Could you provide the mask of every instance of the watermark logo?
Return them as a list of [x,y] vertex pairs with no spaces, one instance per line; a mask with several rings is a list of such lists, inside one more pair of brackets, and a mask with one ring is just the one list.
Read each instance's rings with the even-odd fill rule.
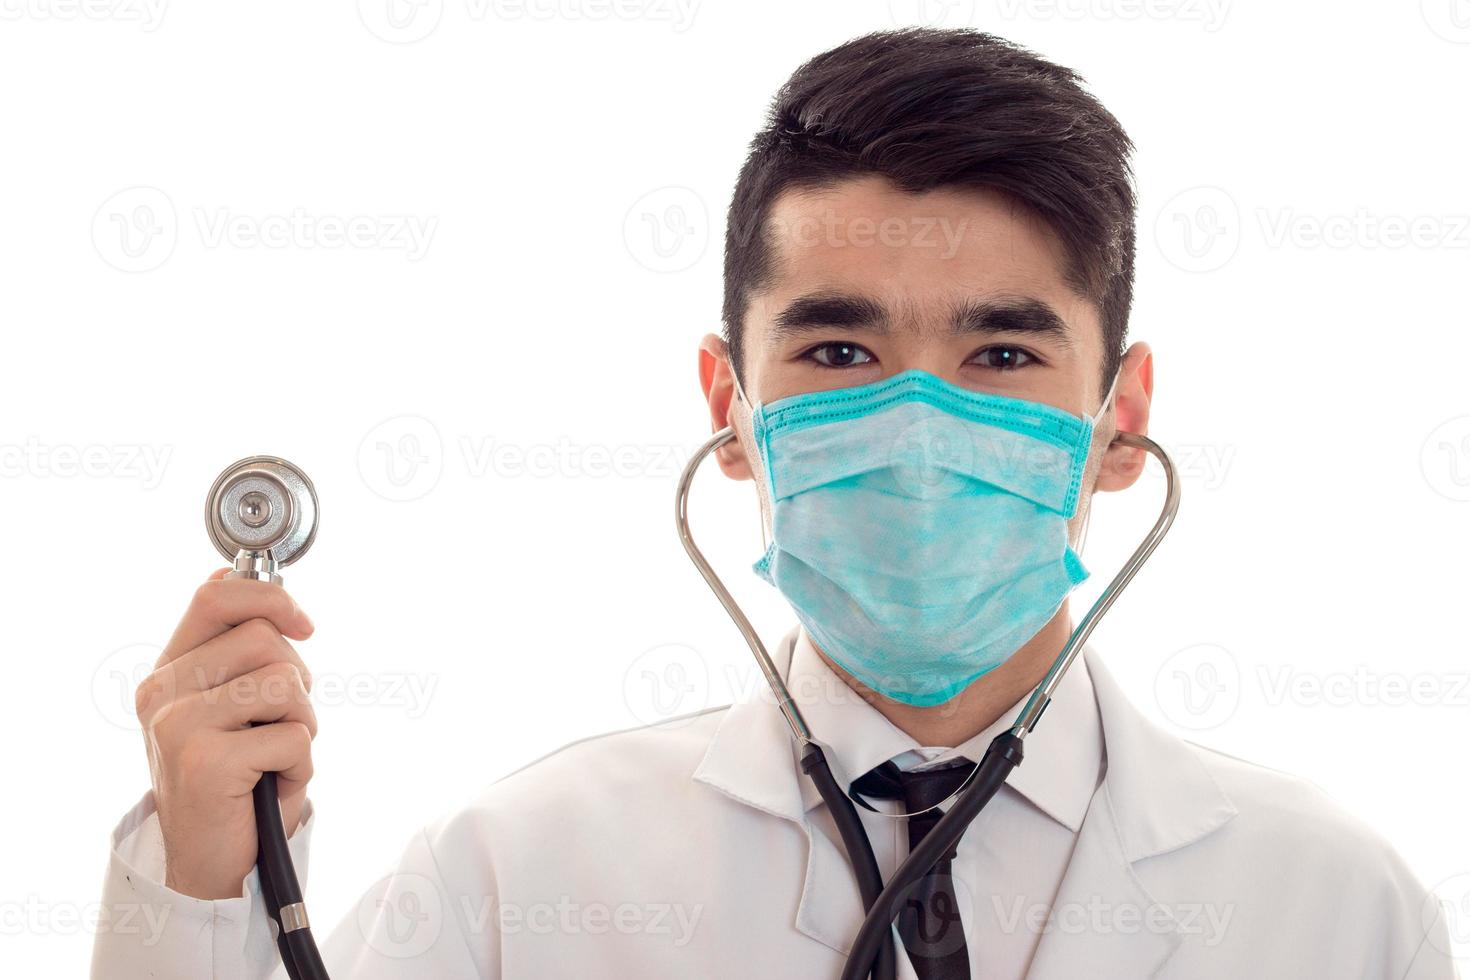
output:
[[1470,0],[1421,0],[1421,13],[1427,25],[1439,37],[1452,43],[1461,44],[1470,43]]
[[[1441,881],[1427,894],[1421,908],[1421,927],[1426,931],[1429,942],[1439,952],[1453,959],[1461,960],[1470,958],[1470,874],[1462,872]],[[1436,920],[1442,918],[1444,928],[1436,928]]]
[[1200,186],[1183,191],[1173,197],[1158,213],[1155,223],[1155,238],[1160,251],[1170,263],[1187,272],[1209,272],[1221,268],[1233,258],[1241,241],[1241,221],[1239,209],[1233,197],[1221,188],[1212,186]]
[[710,671],[705,659],[693,648],[685,644],[671,643],[654,647],[642,653],[631,662],[624,674],[623,691],[624,702],[630,713],[641,724],[648,725],[660,723],[708,707],[710,699]]
[[91,234],[94,245],[103,260],[123,272],[147,272],[163,264],[172,254],[178,239],[177,213],[169,196],[157,187],[139,185],[121,190],[103,202],[94,215]]
[[710,224],[707,207],[699,195],[688,187],[669,186],[649,192],[635,202],[625,216],[623,231],[625,244],[630,254],[640,265],[654,272],[669,273],[687,270],[697,263],[706,251],[710,233]]
[[[100,716],[113,725],[124,730],[138,731],[142,728],[137,713],[137,690],[140,683],[154,673],[155,665],[163,653],[162,647],[152,643],[135,643],[112,651],[99,664],[92,676],[91,691],[94,705]],[[174,681],[172,671],[161,671],[156,680],[162,685],[172,685]],[[160,690],[153,693],[153,697],[171,701],[172,690]]]
[[947,415],[923,416],[910,423],[897,435],[889,454],[889,462],[897,487],[904,493],[918,499],[934,499],[955,495],[965,484],[967,475],[974,472],[976,453],[971,428],[958,418]]
[[918,26],[931,28],[968,26],[973,23],[976,13],[976,0],[889,0],[888,5],[891,19],[897,26]]
[[1421,470],[1426,481],[1433,490],[1448,499],[1461,502],[1470,501],[1470,414],[1447,420],[1433,430],[1423,444],[1420,460]]
[[1235,656],[1224,648],[1214,644],[1197,644],[1175,652],[1160,666],[1155,679],[1155,699],[1165,717],[1178,728],[1196,731],[1216,728],[1226,723],[1238,710],[1242,692],[1241,672]]
[[358,0],[357,6],[360,20],[370,33],[384,41],[395,44],[409,44],[424,39],[436,29],[442,17],[444,4],[442,0]]
[[357,921],[361,936],[375,952],[392,959],[411,959],[426,953],[438,939],[443,923],[443,901],[434,883],[424,876],[414,873],[396,873],[383,878],[367,891],[358,904]]
[[404,415],[385,420],[365,435],[358,449],[359,474],[367,488],[387,500],[403,503],[421,498],[437,487],[444,465],[443,442],[437,429],[431,421],[420,416]]

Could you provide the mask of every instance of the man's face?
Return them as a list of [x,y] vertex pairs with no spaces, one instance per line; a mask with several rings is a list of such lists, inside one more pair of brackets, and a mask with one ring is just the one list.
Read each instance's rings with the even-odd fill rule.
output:
[[[968,389],[1045,403],[1078,415],[1096,413],[1106,393],[1102,379],[1103,341],[1099,309],[1066,284],[1063,246],[1044,223],[996,192],[951,188],[911,195],[881,177],[863,177],[818,190],[786,192],[775,203],[765,232],[772,249],[774,275],[768,287],[750,299],[745,318],[742,387],[753,404],[803,393],[866,384],[911,369],[921,369]],[[762,470],[749,435],[750,407],[730,398],[730,369],[718,338],[706,337],[700,366],[715,426],[734,425],[744,448],[728,446],[719,459],[727,475],[745,479]],[[1126,430],[1145,433],[1152,370],[1148,348],[1140,344],[1130,351],[1120,371],[1117,424]],[[1118,490],[1132,483],[1143,463],[1138,451],[1115,447],[1101,458],[1115,428],[1111,412],[1100,423],[1084,486]],[[1074,535],[1085,512],[1085,500],[1074,522]]]

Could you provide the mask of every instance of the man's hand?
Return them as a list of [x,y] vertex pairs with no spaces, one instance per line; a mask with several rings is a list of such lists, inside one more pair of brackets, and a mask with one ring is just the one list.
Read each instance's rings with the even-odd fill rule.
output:
[[251,791],[263,772],[277,771],[279,795],[288,834],[296,829],[312,773],[311,746],[318,724],[309,700],[310,674],[287,639],[306,640],[315,627],[280,585],[245,579],[223,579],[229,568],[221,568],[200,587],[153,671],[137,688],[136,705],[145,738],[166,856],[166,886],[180,893],[203,899],[238,897],[256,859],[257,843]]

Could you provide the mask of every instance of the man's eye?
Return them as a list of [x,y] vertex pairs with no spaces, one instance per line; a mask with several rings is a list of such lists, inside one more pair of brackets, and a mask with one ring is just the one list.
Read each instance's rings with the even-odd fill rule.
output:
[[861,346],[842,342],[833,342],[820,345],[809,350],[806,355],[825,367],[839,368],[868,363],[875,358]]
[[972,361],[983,367],[999,370],[1013,370],[1035,362],[1036,358],[1030,353],[1020,348],[1001,345],[995,345],[983,349],[976,354]]

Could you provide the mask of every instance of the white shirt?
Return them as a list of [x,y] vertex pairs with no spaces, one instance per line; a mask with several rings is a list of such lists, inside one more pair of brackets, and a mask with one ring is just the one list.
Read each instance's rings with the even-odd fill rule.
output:
[[[403,848],[397,869],[348,910],[312,910],[319,942],[332,919],[341,921],[323,941],[323,955],[334,980],[449,978],[640,980],[837,978],[864,912],[848,860],[812,810],[791,738],[772,698],[759,692],[726,708],[575,743],[497,782],[468,808],[428,825]],[[999,799],[960,844],[966,876],[997,875],[1011,882],[978,884],[972,956],[1018,969],[1029,955],[1031,980],[1158,978],[1162,980],[1449,980],[1455,976],[1443,910],[1386,843],[1306,782],[1185,743],[1150,723],[1130,705],[1094,650],[1083,654],[1107,753],[1107,770],[1088,803],[1059,884],[1055,880],[1089,767],[1080,763],[1071,777],[1049,775],[1049,759],[1065,768],[1066,715],[1088,700],[1076,674],[1068,712],[1055,703],[1029,743],[1015,793]],[[94,951],[93,978],[258,980],[281,973],[253,872],[236,899],[199,901],[165,889],[151,794],[115,830]],[[1028,936],[990,934],[986,901],[1006,886],[1002,906],[1052,893],[1053,927],[1022,920]],[[854,723],[829,724],[827,736],[881,755],[890,734],[853,712]],[[328,833],[339,815],[314,814],[289,843],[303,877],[314,823]],[[892,827],[875,841],[890,868],[897,848]],[[772,654],[785,672],[795,645],[789,637]],[[1046,857],[1027,870],[1033,846]],[[900,949],[902,980],[914,977]]]
[[[1026,740],[1024,759],[960,841],[952,871],[973,977],[1015,980],[1023,979],[1042,934],[1036,924],[1044,922],[1070,861],[1083,820],[1101,778],[1105,755],[1101,724],[1086,661],[1079,657],[1062,681],[1041,723]],[[803,630],[796,641],[787,682],[815,739],[821,743],[841,787],[890,759],[904,770],[924,768],[961,756],[979,762],[991,740],[1013,724],[1025,699],[1006,711],[990,726],[957,747],[920,746],[858,695],[821,659]],[[908,854],[907,821],[860,811],[885,881]],[[840,838],[811,780],[802,780],[803,803],[826,835],[840,846]],[[902,812],[897,801],[870,801],[888,814]]]

